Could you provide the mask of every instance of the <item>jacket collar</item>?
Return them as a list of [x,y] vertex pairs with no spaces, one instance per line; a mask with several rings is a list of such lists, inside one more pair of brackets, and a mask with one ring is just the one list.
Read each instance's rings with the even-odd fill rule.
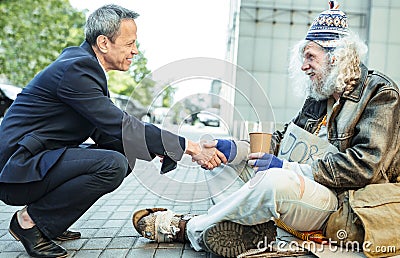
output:
[[369,74],[367,67],[363,64],[362,63],[360,64],[361,70],[361,75],[359,81],[360,82],[356,84],[354,89],[350,92],[345,92],[341,97],[357,102],[359,101],[362,95],[366,85],[366,81]]
[[94,57],[96,57],[96,55],[90,44],[85,40],[85,42],[84,40],[80,46],[81,47],[91,54]]
[[81,47],[91,54],[95,59],[96,57],[96,59],[101,67],[103,71],[107,81],[108,81],[109,77],[106,71],[101,63],[98,59],[93,49],[89,43],[85,40],[80,46]]

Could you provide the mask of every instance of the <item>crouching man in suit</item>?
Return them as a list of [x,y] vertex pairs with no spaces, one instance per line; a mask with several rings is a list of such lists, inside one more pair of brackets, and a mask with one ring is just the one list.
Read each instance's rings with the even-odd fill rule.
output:
[[[115,5],[106,5],[93,12],[88,18],[85,29],[86,39],[80,46],[66,48],[56,60],[41,72],[24,88],[8,111],[0,127],[0,137],[2,141],[0,148],[0,200],[9,205],[27,205],[23,209],[15,213],[11,221],[9,231],[16,239],[21,241],[29,255],[36,257],[67,257],[67,251],[51,239],[63,240],[80,238],[80,233],[66,230],[103,195],[116,189],[134,166],[136,158],[150,161],[157,155],[163,157],[163,173],[173,169],[184,154],[188,154],[203,167],[211,168],[227,160],[214,148],[203,148],[202,145],[140,121],[117,108],[110,99],[107,84],[107,72],[111,70],[127,71],[132,63],[132,59],[138,52],[136,45],[136,34],[137,28],[134,20],[139,14]],[[88,148],[79,147],[89,136],[95,141],[95,145]]]

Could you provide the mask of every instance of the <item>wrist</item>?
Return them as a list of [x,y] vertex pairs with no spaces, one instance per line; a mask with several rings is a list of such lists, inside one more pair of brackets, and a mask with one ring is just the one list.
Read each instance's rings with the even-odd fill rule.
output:
[[228,162],[230,162],[235,159],[235,158],[237,154],[237,148],[236,144],[233,140],[221,139],[217,139],[217,142],[216,147],[219,151],[223,153],[226,158],[227,158]]

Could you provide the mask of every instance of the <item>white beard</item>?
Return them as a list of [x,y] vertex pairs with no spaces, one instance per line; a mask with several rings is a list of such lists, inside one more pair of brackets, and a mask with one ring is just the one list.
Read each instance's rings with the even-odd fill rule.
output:
[[335,79],[337,77],[335,72],[332,70],[329,72],[324,72],[324,76],[322,76],[326,79],[322,81],[313,82],[309,79],[308,79],[306,92],[307,96],[311,97],[317,100],[322,100],[327,99],[331,96],[336,92]]
[[295,87],[295,91],[300,95],[313,98],[317,100],[323,100],[328,98],[334,94],[337,90],[335,81],[338,73],[336,68],[332,67],[332,69],[326,69],[323,73],[322,80],[316,81],[315,82],[311,81],[309,77],[305,73],[299,69],[296,69],[296,71],[290,71],[291,77],[294,78]]

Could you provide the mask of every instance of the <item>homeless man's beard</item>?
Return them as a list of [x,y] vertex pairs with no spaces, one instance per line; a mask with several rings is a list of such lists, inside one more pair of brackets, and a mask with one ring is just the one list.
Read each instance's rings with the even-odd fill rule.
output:
[[317,100],[323,100],[328,98],[334,94],[336,90],[335,81],[337,74],[334,69],[332,70],[328,69],[324,69],[322,72],[322,76],[321,77],[325,79],[322,79],[313,81],[308,78],[310,77],[306,77],[304,78],[308,81],[305,82],[307,86],[306,88],[306,92],[307,96],[311,97]]

